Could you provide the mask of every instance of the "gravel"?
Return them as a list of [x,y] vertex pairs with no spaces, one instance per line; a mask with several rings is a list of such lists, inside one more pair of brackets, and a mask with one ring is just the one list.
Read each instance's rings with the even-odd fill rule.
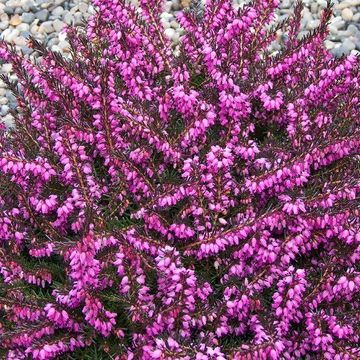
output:
[[[52,50],[61,52],[66,56],[69,50],[69,45],[62,31],[65,25],[79,25],[95,12],[89,0],[0,0],[0,34],[5,41],[12,44],[28,56],[38,56],[27,45],[27,38],[31,35],[48,45]],[[329,27],[330,33],[325,43],[326,47],[336,56],[351,53],[360,53],[360,0],[333,0],[334,6],[334,15]],[[161,15],[165,30],[165,35],[172,40],[175,44],[179,42],[181,31],[178,24],[175,20],[176,13],[183,8],[189,6],[192,0],[173,0],[165,2],[165,12]],[[304,35],[318,26],[320,12],[326,6],[327,0],[303,0],[305,7],[303,14],[301,35]],[[15,100],[11,93],[4,88],[4,84],[0,80],[0,121],[10,124],[12,118],[9,111],[17,106]],[[280,8],[277,14],[277,20],[281,21],[289,15],[296,0],[281,0]],[[10,74],[11,78],[15,79],[9,64],[3,64],[0,68],[0,73]],[[235,7],[241,6],[247,0],[234,0]],[[274,43],[273,48],[274,54],[278,49],[278,45]],[[138,0],[131,0],[134,4]]]

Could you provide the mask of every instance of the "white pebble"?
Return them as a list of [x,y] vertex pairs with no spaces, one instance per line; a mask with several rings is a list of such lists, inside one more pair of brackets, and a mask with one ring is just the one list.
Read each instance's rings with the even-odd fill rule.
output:
[[172,39],[173,38],[175,34],[175,30],[171,28],[169,28],[164,31],[165,36],[169,38],[170,39]]
[[350,8],[346,8],[342,10],[341,15],[343,19],[343,20],[347,21],[351,21],[353,17],[353,12]]

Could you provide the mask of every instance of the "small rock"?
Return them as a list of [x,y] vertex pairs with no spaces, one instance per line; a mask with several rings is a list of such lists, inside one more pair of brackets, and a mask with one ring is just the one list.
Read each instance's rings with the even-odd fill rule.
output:
[[14,127],[14,119],[12,115],[10,114],[8,114],[1,119],[1,120],[5,125],[7,128],[11,128]]
[[2,65],[1,70],[4,73],[10,73],[12,70],[12,64],[10,63],[6,63]]
[[189,7],[191,2],[191,0],[181,0],[181,5],[184,9],[184,7]]
[[336,35],[338,33],[338,29],[334,26],[333,25],[329,25],[328,28],[330,32],[332,35]]
[[16,26],[18,25],[21,24],[21,16],[20,18],[19,14],[14,14],[16,15],[12,16],[9,23],[11,24],[9,25]]
[[178,22],[174,20],[170,22],[170,26],[175,29],[179,28],[180,26]]
[[337,57],[344,56],[342,55],[348,54],[353,50],[355,50],[355,44],[349,39],[345,39],[341,46],[337,47],[332,50],[332,53]]
[[83,14],[78,12],[74,14],[74,25],[77,26],[82,24],[83,22]]
[[38,11],[35,15],[38,20],[43,22],[47,20],[49,16],[49,11],[45,9]]
[[353,7],[358,6],[360,5],[360,0],[347,0],[343,1],[335,7],[336,9],[341,10],[345,8]]
[[336,17],[332,19],[331,24],[333,26],[337,28],[338,30],[343,28],[345,25],[345,21],[340,17]]
[[35,18],[35,15],[33,13],[29,12],[26,12],[22,14],[21,18],[22,22],[29,24],[33,22]]
[[355,49],[355,45],[352,39],[350,38],[346,39],[345,39],[342,45],[344,48],[346,52],[347,53],[351,52],[350,51]]
[[52,51],[61,52],[62,51],[60,47],[57,45],[53,45],[51,48]]
[[[8,28],[9,24],[8,21],[0,21],[0,30],[4,30]],[[3,35],[2,32],[1,35]]]
[[18,37],[20,32],[16,29],[7,28],[2,34],[6,42],[10,43],[13,42],[16,37]]
[[320,8],[326,8],[327,4],[327,1],[325,0],[317,0],[317,3]]
[[21,2],[21,6],[22,8],[25,12],[36,11],[36,9],[35,2],[32,0],[22,0]]
[[68,38],[67,37],[66,33],[62,32],[61,31],[58,35],[59,42],[60,41],[64,41]]
[[291,6],[291,1],[289,0],[283,0],[282,2],[281,0],[281,5],[280,5],[282,9],[289,9]]
[[19,0],[10,0],[6,1],[6,6],[9,7],[14,8],[21,7],[21,1]]
[[0,22],[7,22],[9,21],[9,17],[8,14],[4,13],[0,15]]
[[343,19],[343,20],[347,21],[351,21],[353,17],[353,12],[350,8],[346,8],[342,10],[341,15]]
[[38,30],[41,33],[46,33],[48,34],[53,32],[54,31],[54,27],[53,26],[52,21],[46,21],[41,24]]
[[315,2],[314,1],[311,5],[311,11],[313,14],[317,14],[318,12],[318,4]]
[[175,34],[175,30],[171,28],[169,28],[165,30],[164,33],[167,38],[171,39],[173,38]]
[[320,21],[321,20],[318,19],[310,21],[307,25],[307,28],[311,30],[315,29],[320,25]]
[[8,113],[10,109],[9,106],[5,105],[2,105],[1,108],[1,115],[4,116]]
[[52,9],[52,15],[58,18],[60,18],[64,12],[64,9],[60,6],[56,7],[53,11]]
[[324,43],[325,47],[329,50],[333,49],[335,47],[335,43],[329,40],[325,40]]
[[63,21],[68,25],[72,25],[74,21],[74,19],[71,13],[69,12],[63,15]]
[[83,2],[81,2],[78,6],[79,11],[83,13],[86,13],[88,9],[88,4],[87,4]]
[[33,24],[32,26],[31,24],[30,31],[33,35],[36,35],[38,33],[39,27],[37,24]]
[[164,9],[165,13],[169,13],[171,10],[172,6],[172,2],[170,1],[166,1],[164,7]]
[[7,6],[4,8],[4,13],[9,14],[7,15],[11,15],[14,14],[15,10],[15,8]]
[[33,49],[28,47],[29,46],[25,46],[21,48],[21,52],[25,55],[28,55],[32,54],[34,50]]
[[4,105],[8,103],[8,98],[5,96],[4,96],[0,98],[0,105]]
[[360,12],[357,12],[353,17],[352,21],[357,24],[359,24],[360,22]]
[[17,26],[17,30],[21,31],[19,32],[22,33],[20,32],[25,32],[29,31],[30,27],[30,25],[26,23],[21,23],[21,24]]
[[167,21],[162,21],[163,28],[166,29],[170,28],[171,26],[169,22]]
[[24,37],[20,36],[16,37],[14,40],[14,44],[18,46],[22,47],[27,45],[27,41]]
[[66,25],[64,22],[58,19],[57,19],[53,21],[53,26],[56,32],[60,32]]
[[360,39],[360,31],[355,25],[351,24],[348,27],[347,32],[348,32],[350,36],[352,36],[356,37]]
[[65,51],[69,49],[69,43],[67,41],[63,40],[62,41],[61,40],[57,46],[63,51]]

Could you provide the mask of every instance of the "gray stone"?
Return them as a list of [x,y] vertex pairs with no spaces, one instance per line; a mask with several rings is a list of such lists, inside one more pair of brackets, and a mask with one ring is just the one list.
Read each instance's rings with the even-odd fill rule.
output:
[[4,37],[5,41],[10,43],[13,42],[16,37],[18,37],[20,32],[16,29],[7,28],[2,34]]
[[69,43],[67,41],[63,40],[58,43],[58,47],[63,51],[67,50],[68,48],[69,50]]
[[8,63],[6,63],[2,65],[1,68],[1,72],[4,73],[10,73],[12,70],[12,64]]
[[53,26],[52,21],[47,21],[45,22],[44,22],[40,25],[38,30],[39,30],[40,33],[46,33],[48,34],[53,32],[54,31],[54,27]]
[[21,3],[22,8],[25,12],[34,11],[36,10],[35,2],[32,0],[22,0]]
[[80,12],[85,13],[87,12],[88,8],[88,4],[87,4],[83,2],[81,2],[80,4],[79,2],[78,8]]
[[21,18],[22,22],[29,24],[33,22],[35,18],[35,15],[33,13],[29,12],[26,12],[22,14]]
[[63,17],[63,21],[68,25],[72,25],[74,21],[74,19],[71,13],[67,12],[69,13],[64,14]]
[[332,35],[336,35],[338,33],[338,29],[334,26],[333,25],[329,25],[328,28],[330,32]]
[[53,26],[56,32],[60,32],[66,25],[64,22],[58,19],[57,19],[53,21]]
[[75,13],[74,16],[74,25],[77,26],[82,24],[84,19],[83,18],[83,14],[82,14],[78,12],[79,13]]
[[10,0],[6,1],[6,6],[14,8],[21,7],[21,0]]
[[318,12],[318,4],[315,2],[314,1],[311,5],[311,11],[313,14],[317,14]]
[[171,28],[169,28],[165,30],[164,33],[167,38],[172,39],[175,35],[175,30]]
[[4,105],[8,103],[8,100],[6,96],[4,96],[0,98],[0,105]]
[[315,29],[320,25],[320,21],[321,20],[318,19],[310,21],[307,25],[307,28],[311,30]]
[[337,28],[338,30],[343,28],[345,25],[345,21],[340,17],[336,17],[331,21],[331,25]]
[[64,9],[60,6],[56,7],[56,8],[52,10],[51,14],[53,15],[51,16],[54,16],[58,18],[60,18],[64,12]]
[[334,56],[339,57],[348,54],[353,50],[355,50],[355,45],[353,41],[349,39],[345,39],[341,46],[332,49],[332,54],[333,52]]
[[0,15],[0,22],[7,22],[9,21],[9,17],[8,14],[4,13]]
[[2,105],[1,108],[1,115],[4,116],[8,113],[10,109],[9,106],[5,105]]
[[42,9],[44,10],[37,11],[35,15],[38,20],[43,22],[47,20],[49,16],[49,11],[46,9]]
[[289,9],[291,6],[291,1],[289,0],[285,0],[281,1],[281,8],[285,9]]
[[16,37],[14,40],[14,44],[20,47],[26,46],[27,45],[27,41],[24,37],[20,36]]
[[335,47],[335,43],[329,40],[325,40],[324,44],[327,49],[330,50],[334,48]]
[[353,16],[352,20],[355,24],[359,24],[360,22],[360,11],[358,12]]
[[10,15],[14,14],[15,10],[15,8],[7,6],[4,8],[4,11],[5,13]]

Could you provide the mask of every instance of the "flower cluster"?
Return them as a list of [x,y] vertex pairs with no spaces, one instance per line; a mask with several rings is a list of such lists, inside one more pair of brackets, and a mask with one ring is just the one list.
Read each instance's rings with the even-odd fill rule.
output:
[[[41,54],[41,61],[35,63],[0,42],[0,58],[13,64],[19,83],[2,78],[18,99],[14,128],[0,127],[0,359],[66,359],[69,353],[79,359],[106,357],[119,360],[330,359],[360,359],[360,127],[360,61],[355,55],[334,59],[323,46],[331,13],[330,3],[323,13],[319,27],[302,39],[298,35],[302,5],[298,2],[293,15],[280,24],[274,22],[278,0],[255,0],[235,9],[230,0],[191,1],[194,5],[177,16],[184,33],[177,47],[163,33],[161,0],[140,0],[138,8],[124,0],[92,0],[97,12],[90,18],[86,29],[66,28],[72,55],[66,59],[30,38],[31,46]],[[281,48],[276,55],[270,52],[270,43],[278,40],[278,30],[282,29]]]

